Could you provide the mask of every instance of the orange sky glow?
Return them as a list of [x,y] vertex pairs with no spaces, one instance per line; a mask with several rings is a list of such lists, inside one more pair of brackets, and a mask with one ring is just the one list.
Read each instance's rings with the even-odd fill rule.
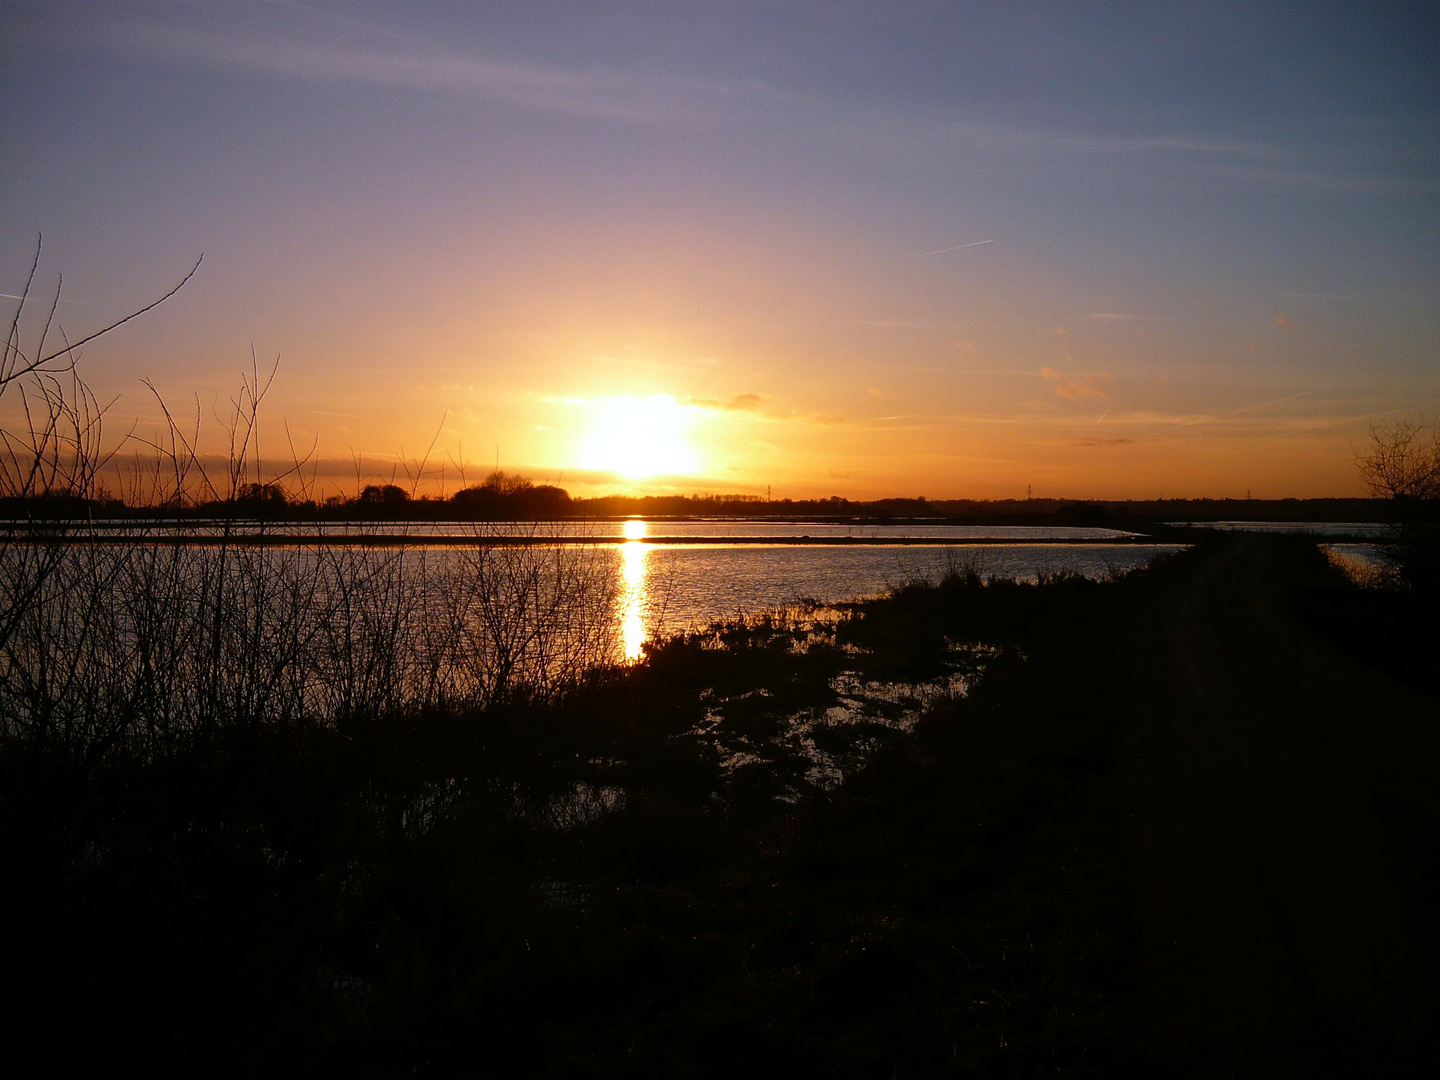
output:
[[15,294],[41,231],[46,289],[65,273],[59,318],[72,338],[163,293],[204,252],[197,277],[162,307],[87,348],[82,362],[116,434],[153,432],[160,415],[144,379],[173,407],[199,415],[215,450],[227,401],[251,359],[280,363],[260,435],[269,461],[305,454],[319,496],[418,475],[419,492],[453,491],[498,466],[584,495],[773,492],[776,497],[1104,498],[1360,495],[1354,457],[1374,422],[1440,410],[1440,97],[1436,74],[1399,28],[1319,16],[1299,27],[1257,15],[1133,14],[1111,26],[1048,6],[985,17],[966,7],[840,4],[823,17],[784,6],[575,10],[540,4],[479,12],[455,5],[123,5],[13,5],[0,15],[1,103],[10,146],[0,164],[0,292]]

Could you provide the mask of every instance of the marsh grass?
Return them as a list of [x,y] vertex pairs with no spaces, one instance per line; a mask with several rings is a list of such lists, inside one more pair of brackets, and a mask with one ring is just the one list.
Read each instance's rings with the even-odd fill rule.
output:
[[[224,722],[147,750],[144,723],[129,722],[136,741],[95,760],[12,745],[0,757],[0,819],[8,864],[26,887],[3,894],[8,917],[32,928],[13,968],[32,988],[24,1044],[47,1047],[49,1065],[91,1061],[85,1045],[103,1045],[109,1061],[146,1060],[190,1051],[244,1074],[289,1061],[383,1075],[401,1071],[548,1075],[581,1059],[597,1075],[620,1074],[633,1046],[650,1074],[706,1052],[690,1040],[724,1040],[730,1016],[754,1041],[759,1016],[782,1016],[778,1039],[874,1014],[880,979],[924,1011],[928,946],[862,890],[918,871],[902,854],[912,827],[846,840],[849,823],[914,763],[930,761],[936,805],[969,829],[992,816],[965,809],[991,792],[989,739],[1029,739],[1003,725],[975,725],[992,672],[1004,682],[1054,611],[1092,606],[1108,587],[1074,580],[1046,586],[953,578],[837,609],[797,605],[656,642],[637,666],[558,667],[548,684],[525,666],[578,655],[512,626],[494,652],[513,657],[511,691],[492,673],[467,703],[429,688],[447,685],[444,664],[415,661],[410,704],[382,695],[406,625],[432,623],[437,609],[483,629],[470,586],[419,572],[389,551],[363,549],[340,568],[367,570],[338,626],[379,639],[339,651],[348,664],[373,656],[375,670],[335,677],[352,699],[319,697],[334,723],[277,719],[276,706],[315,693],[316,682],[264,692],[263,673],[286,667],[339,589],[284,549],[235,548],[226,554],[235,634],[266,610],[287,628],[236,646],[257,671],[225,666],[216,675]],[[537,626],[552,627],[546,603],[555,566],[545,548],[494,549],[540,562],[503,565],[482,548],[462,580],[486,582],[495,572],[528,584],[483,589],[498,615],[528,604]],[[216,548],[159,548],[137,564],[147,602],[189,597],[194,573],[220,573]],[[169,624],[159,636],[204,668],[211,644]],[[448,582],[460,592],[432,604],[407,591]],[[864,868],[894,843],[898,862],[877,877]],[[178,711],[201,715],[177,674]],[[120,558],[81,544],[85,557]],[[82,1024],[94,1043],[68,1038]]]
[[[437,549],[256,547],[209,535],[207,544],[71,544],[20,638],[46,647],[12,654],[17,671],[71,674],[7,685],[6,710],[51,709],[44,735],[18,725],[0,755],[0,846],[17,887],[0,892],[1,916],[29,930],[12,952],[13,977],[31,991],[25,1007],[8,1015],[22,1064],[51,1070],[186,1058],[241,1075],[294,1065],[359,1074],[668,1075],[722,1047],[736,1060],[786,1060],[803,1072],[807,1041],[832,1065],[857,1031],[866,1064],[893,1045],[885,1027],[904,1014],[982,1062],[974,1027],[933,991],[953,964],[932,943],[968,933],[988,941],[1025,905],[1006,892],[974,922],[938,908],[902,919],[883,890],[935,874],[934,896],[953,896],[954,865],[997,814],[996,760],[1035,752],[1030,730],[988,720],[985,687],[1007,684],[1037,640],[1107,602],[1113,587],[1070,578],[1039,586],[963,574],[905,585],[886,598],[835,607],[800,603],[653,642],[638,665],[619,666],[584,609],[590,603],[609,625],[613,562],[602,549],[532,545]],[[892,825],[883,792],[912,789],[918,777],[924,810]],[[907,852],[931,832],[943,836],[944,858]],[[1001,947],[982,980],[1017,978]]]
[[231,543],[93,543],[72,533],[61,543],[48,539],[9,543],[0,558],[10,580],[29,572],[35,579],[24,607],[15,611],[0,653],[0,709],[7,739],[92,759],[119,752],[144,756],[174,752],[184,741],[230,729],[334,727],[437,709],[484,711],[514,699],[553,700],[595,666],[614,660],[614,569],[599,548],[583,545],[486,545],[482,535],[471,546],[443,551],[407,547],[267,546]]
[[[482,530],[457,549],[249,543],[273,526],[245,513],[257,492],[307,484],[303,452],[270,469],[259,455],[258,423],[268,380],[252,367],[225,422],[226,466],[208,472],[197,417],[139,443],[126,498],[144,490],[157,516],[115,544],[85,517],[21,516],[0,538],[0,852],[7,870],[0,919],[14,929],[6,973],[24,999],[0,1015],[0,1033],[20,1074],[198,1064],[206,1073],[248,1075],[301,1068],[358,1075],[733,1075],[760,1061],[791,1072],[872,1075],[964,1061],[995,1074],[995,1046],[1022,1028],[1050,1032],[1052,1004],[1084,1009],[1106,976],[1105,942],[1065,938],[1031,911],[1115,906],[1084,876],[1057,906],[1023,823],[1072,794],[1077,729],[1045,687],[1077,685],[1066,671],[1000,712],[997,696],[1025,685],[1026,655],[1084,630],[1114,606],[1120,587],[1064,576],[1024,585],[963,565],[934,582],[906,581],[885,598],[833,608],[801,603],[655,642],[635,666],[614,663],[615,562],[597,545],[489,545]],[[5,453],[20,501],[90,507],[102,496],[93,463],[107,453],[81,383],[59,380]],[[1052,1047],[1091,1041],[1085,1024],[1041,1045],[1024,1071],[1039,1072]],[[187,524],[182,510],[221,505],[215,525]]]
[[[235,731],[333,729],[436,711],[483,713],[516,701],[553,703],[595,668],[615,662],[618,649],[609,617],[618,586],[611,561],[573,527],[533,525],[524,545],[491,544],[490,526],[474,525],[454,549],[439,551],[394,542],[383,548],[323,545],[319,524],[286,526],[284,543],[259,544],[275,526],[254,514],[268,501],[312,494],[314,471],[284,428],[287,452],[275,464],[261,455],[262,408],[277,371],[252,361],[219,424],[220,462],[201,448],[209,443],[198,399],[192,416],[183,417],[155,393],[164,424],[156,433],[106,440],[103,407],[80,375],[73,347],[51,348],[60,289],[37,320],[26,315],[40,253],[10,323],[0,364],[0,503],[12,512],[0,531],[0,743],[92,763],[118,756],[147,761]],[[110,497],[101,479],[118,474],[125,503],[153,508],[117,542],[90,515]],[[203,505],[219,521],[197,526],[192,511]],[[426,473],[426,459],[407,467],[413,487]]]

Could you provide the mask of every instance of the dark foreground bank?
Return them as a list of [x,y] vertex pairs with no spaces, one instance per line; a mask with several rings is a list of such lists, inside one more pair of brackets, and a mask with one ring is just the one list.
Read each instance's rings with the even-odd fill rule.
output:
[[[89,766],[7,750],[0,758],[7,1055],[33,1073],[131,1065],[235,1075],[308,1068],[374,1076],[1090,1075],[1398,1075],[1421,1069],[1435,1038],[1439,824],[1434,609],[1350,589],[1303,538],[1223,537],[1116,584],[1064,579],[1021,587],[958,577],[861,607],[836,628],[795,615],[668,643],[633,672],[600,672],[558,707],[504,706],[482,716],[431,714],[337,731],[257,730],[220,733],[164,760]],[[947,679],[969,693],[930,701],[917,725],[875,717],[813,726],[809,745],[787,739],[788,718],[839,706],[839,685],[923,686]]]

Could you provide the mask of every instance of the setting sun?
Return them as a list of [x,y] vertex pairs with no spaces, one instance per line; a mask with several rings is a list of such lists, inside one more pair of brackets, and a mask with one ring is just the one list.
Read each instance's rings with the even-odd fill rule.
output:
[[368,0],[0,0],[0,772],[0,915],[8,926],[4,1059],[62,1076],[112,1071],[283,1074],[298,1060],[387,1075],[770,1075],[1063,1073],[1096,1075],[1415,1074],[1435,1055],[1440,958],[1434,876],[1440,831],[1440,43],[1440,0],[1192,2]]
[[580,465],[585,468],[610,471],[632,479],[661,475],[682,475],[695,472],[700,464],[684,433],[691,411],[670,396],[657,394],[644,398],[625,396],[594,401],[596,413],[593,426],[581,446]]

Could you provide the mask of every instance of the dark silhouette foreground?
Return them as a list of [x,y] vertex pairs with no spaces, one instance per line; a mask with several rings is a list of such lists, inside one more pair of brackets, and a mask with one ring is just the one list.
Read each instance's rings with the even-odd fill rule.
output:
[[[825,1076],[1054,1075],[1402,1075],[1420,1068],[1436,1035],[1437,702],[1433,672],[1406,659],[1435,655],[1434,618],[1403,598],[1374,601],[1345,586],[1305,539],[1221,535],[1153,570],[1110,585],[1065,578],[1036,588],[957,579],[865,606],[831,643],[805,647],[785,624],[761,624],[659,649],[635,672],[598,679],[563,706],[474,717],[422,717],[372,728],[223,739],[172,759],[83,772],[60,761],[1,754],[8,984],[20,1000],[5,1013],[6,1044],[37,1071],[138,1062],[243,1074],[296,1065],[361,1075]],[[798,709],[829,703],[837,670],[895,682],[928,677],[969,641],[993,645],[969,696],[934,707],[911,735],[880,727],[821,732],[862,768],[842,786],[779,802],[805,767],[773,741]],[[727,771],[718,746],[756,747],[753,763]]]
[[[1124,649],[1134,659],[1132,678],[1116,680],[1127,707],[1120,755],[1133,817],[1131,831],[1146,971],[1157,992],[1155,1053],[1203,1072],[1255,1075],[1392,1075],[1421,1062],[1436,1033],[1436,891],[1440,704],[1433,695],[1435,668],[1410,667],[1408,675],[1431,683],[1425,696],[1353,658],[1300,619],[1305,601],[1324,620],[1326,597],[1306,592],[1306,565],[1292,546],[1245,537],[1194,559],[1137,621]],[[1337,628],[1349,635],[1404,636],[1404,626]],[[1433,664],[1436,631],[1417,624]],[[1416,649],[1414,639],[1390,642],[1392,650]]]

